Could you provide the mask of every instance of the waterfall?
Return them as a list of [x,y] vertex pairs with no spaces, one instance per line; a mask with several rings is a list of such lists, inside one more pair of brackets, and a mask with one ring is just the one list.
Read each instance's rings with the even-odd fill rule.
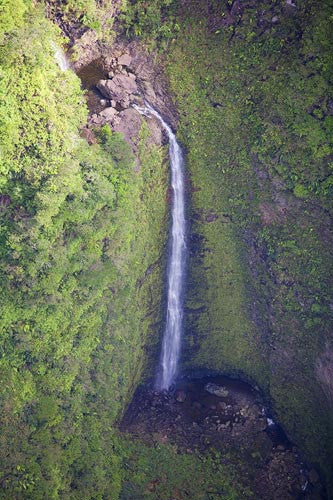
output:
[[168,390],[176,377],[179,358],[180,354],[183,310],[183,291],[186,255],[185,230],[185,197],[183,164],[184,164],[182,151],[171,128],[164,120],[156,110],[146,103],[144,107],[134,106],[141,114],[148,116],[155,116],[160,122],[167,133],[169,140],[169,153],[171,173],[171,184],[173,192],[173,196],[171,213],[172,219],[170,238],[170,251],[168,259],[167,286],[167,308],[166,325],[163,338],[160,365],[156,386],[160,390]]
[[64,52],[60,47],[53,42],[52,43],[52,47],[54,51],[54,56],[57,63],[61,70],[64,71],[68,70],[70,67],[69,61]]

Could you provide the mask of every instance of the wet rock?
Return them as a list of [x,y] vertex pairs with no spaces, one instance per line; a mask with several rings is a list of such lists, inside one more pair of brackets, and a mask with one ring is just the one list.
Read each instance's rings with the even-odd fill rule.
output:
[[124,66],[130,66],[132,59],[132,57],[127,53],[126,53],[122,55],[118,58],[118,64]]
[[111,80],[100,80],[97,85],[97,87],[102,94],[104,96],[121,104],[123,108],[128,107],[130,102],[129,97],[131,94],[135,94],[138,90],[137,85],[134,79],[128,76],[122,74],[118,74]]
[[144,91],[144,94],[146,98],[149,102],[153,102],[156,101],[156,94],[154,90],[153,86],[151,82],[147,80],[142,83]]
[[227,397],[229,393],[229,391],[225,388],[216,384],[212,383],[208,383],[207,385],[206,383],[205,390],[209,393],[219,397]]
[[175,396],[175,400],[180,403],[181,403],[185,402],[186,398],[186,394],[185,391],[181,390],[180,390],[176,392]]
[[261,431],[263,431],[267,428],[267,424],[265,419],[261,418],[259,418],[257,424],[257,429]]

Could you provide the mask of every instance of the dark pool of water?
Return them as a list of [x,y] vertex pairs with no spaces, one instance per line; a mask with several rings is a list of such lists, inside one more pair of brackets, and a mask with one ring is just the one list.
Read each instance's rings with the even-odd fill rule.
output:
[[82,87],[87,90],[91,90],[95,87],[99,80],[104,79],[108,76],[104,70],[102,60],[98,59],[93,61],[79,70],[77,73],[78,77],[80,78],[82,83]]
[[97,88],[96,85],[101,79],[107,78],[107,74],[104,70],[102,60],[98,59],[93,61],[79,70],[77,73],[78,77],[80,78],[82,83],[82,88],[86,91],[88,110],[89,108],[90,113],[98,113],[104,109],[105,105],[101,104],[102,95]]

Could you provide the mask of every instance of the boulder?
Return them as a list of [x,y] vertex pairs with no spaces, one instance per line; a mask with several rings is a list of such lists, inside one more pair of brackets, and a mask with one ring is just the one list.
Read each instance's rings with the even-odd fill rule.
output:
[[103,121],[103,117],[102,117],[96,113],[92,115],[90,119],[90,122],[97,125],[101,125]]
[[100,80],[97,85],[97,87],[102,94],[104,96],[112,100],[119,102],[123,107],[127,107],[129,104],[129,95],[137,93],[138,89],[135,81],[132,77],[122,74],[118,74],[111,80]]
[[104,109],[104,110],[97,114],[96,113],[92,115],[89,121],[93,124],[98,125],[103,125],[107,123],[108,123],[113,127],[119,122],[120,118],[119,118],[117,110],[112,107],[108,107]]
[[216,384],[212,383],[208,383],[207,385],[206,383],[205,390],[209,393],[219,397],[227,397],[229,393],[229,391],[225,388]]
[[111,107],[108,107],[103,110],[103,111],[99,113],[99,117],[100,116],[107,121],[113,121],[117,114],[118,114],[115,108]]
[[130,66],[132,59],[132,57],[127,53],[123,53],[118,59],[118,64],[124,66]]
[[133,78],[127,75],[118,75],[114,77],[113,82],[113,83],[121,88],[126,92],[129,94],[136,93],[138,89],[137,90],[137,85]]

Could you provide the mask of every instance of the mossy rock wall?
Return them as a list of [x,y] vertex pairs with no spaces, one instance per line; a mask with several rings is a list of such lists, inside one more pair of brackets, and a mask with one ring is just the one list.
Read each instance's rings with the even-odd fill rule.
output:
[[332,257],[331,192],[331,100],[328,19],[332,8],[327,4],[318,9],[314,2],[306,2],[297,8],[282,2],[263,2],[245,2],[236,9],[218,2],[187,2],[179,12],[182,23],[181,32],[173,42],[168,61],[168,72],[180,115],[179,137],[187,151],[187,165],[189,212],[189,273],[187,289],[183,367],[190,370],[204,369],[240,375],[259,384],[271,402],[274,414],[294,440],[300,444],[309,460],[320,464],[329,479],[331,475],[332,453],[332,381],[329,374],[332,364],[332,342],[331,261]]

